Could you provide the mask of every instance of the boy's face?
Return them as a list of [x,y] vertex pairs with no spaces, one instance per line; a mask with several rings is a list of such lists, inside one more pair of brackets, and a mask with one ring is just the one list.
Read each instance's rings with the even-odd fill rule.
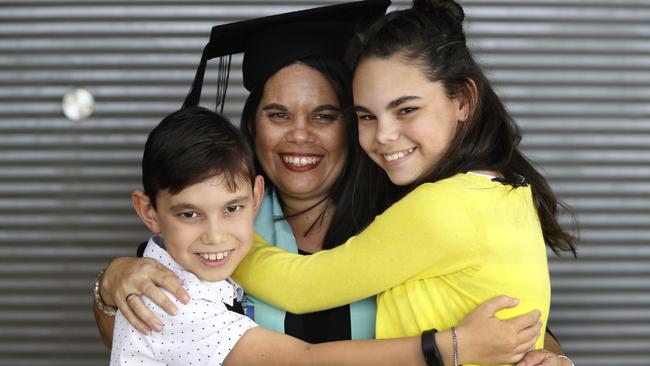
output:
[[250,181],[239,181],[237,191],[231,192],[221,176],[215,176],[187,187],[179,193],[172,195],[166,190],[161,190],[157,197],[157,209],[151,213],[155,216],[155,223],[147,226],[155,233],[163,236],[167,251],[177,263],[203,280],[216,281],[225,279],[231,274],[250,249],[253,237],[253,222],[259,208],[263,194],[263,180],[261,176],[256,177],[255,186],[251,190]]

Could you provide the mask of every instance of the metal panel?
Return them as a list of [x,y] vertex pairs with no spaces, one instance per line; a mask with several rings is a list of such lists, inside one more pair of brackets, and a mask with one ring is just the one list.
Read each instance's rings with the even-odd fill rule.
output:
[[[130,208],[129,191],[139,186],[139,158],[148,130],[183,101],[211,25],[334,2],[330,1],[80,1],[0,1],[0,295],[0,365],[105,365],[108,357],[96,334],[90,310],[90,287],[96,273],[115,255],[131,255],[135,244],[147,235]],[[650,0],[500,0],[465,0],[468,37],[476,54],[525,132],[524,147],[530,157],[542,166],[557,193],[573,208],[581,227],[578,260],[551,257],[553,296],[551,326],[578,365],[650,365],[650,90]],[[61,96],[75,85],[87,88],[96,98],[95,114],[83,122],[71,122],[61,114]],[[239,75],[241,59],[236,56],[225,113],[237,121],[246,94]],[[214,87],[205,90],[204,104],[211,107]],[[214,75],[209,73],[206,85],[214,85]]]

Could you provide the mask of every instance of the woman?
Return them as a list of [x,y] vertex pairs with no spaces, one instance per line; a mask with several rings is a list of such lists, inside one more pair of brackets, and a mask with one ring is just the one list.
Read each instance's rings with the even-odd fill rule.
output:
[[[468,50],[462,28],[463,10],[453,1],[416,1],[412,9],[389,14],[362,36],[358,47],[353,89],[359,128],[359,142],[369,156],[388,176],[399,199],[362,233],[336,249],[319,253],[310,258],[297,258],[260,245],[240,267],[238,280],[247,290],[279,306],[298,312],[326,308],[378,293],[377,338],[390,338],[418,334],[430,327],[445,329],[455,323],[475,305],[490,297],[492,292],[515,293],[522,301],[520,309],[502,314],[507,317],[526,308],[541,308],[548,317],[550,291],[544,243],[556,252],[566,250],[575,251],[572,237],[561,229],[555,216],[558,203],[545,180],[516,148],[520,138],[515,125]],[[285,283],[280,291],[266,291],[271,283]],[[569,365],[569,360],[562,357],[555,360]],[[425,310],[432,307],[436,309],[433,316]],[[382,182],[379,175],[372,182]]]
[[[307,57],[270,71],[268,79],[249,83],[251,92],[243,114],[242,127],[256,147],[258,159],[268,182],[275,186],[274,195],[267,197],[262,209],[269,213],[258,218],[257,227],[272,242],[284,243],[295,240],[298,244],[293,248],[309,253],[337,245],[369,223],[374,209],[350,198],[352,192],[350,172],[356,171],[356,134],[345,134],[345,127],[350,118],[345,114],[351,102],[348,70],[342,65],[340,53],[333,58]],[[106,302],[126,306],[127,318],[143,332],[148,332],[150,327],[156,328],[156,320],[136,301],[131,301],[128,307],[121,300],[130,292],[143,293],[172,312],[171,303],[152,285],[157,284],[170,290],[180,298],[186,295],[176,280],[156,264],[146,261],[122,258],[115,261],[109,266],[102,282],[102,295]],[[320,315],[310,315],[303,317],[303,327],[291,325],[301,322],[291,320],[300,317],[291,314],[287,315],[260,302],[255,301],[255,320],[272,329],[280,330],[278,324],[288,333],[309,341],[374,337],[373,300],[359,303]],[[247,73],[245,58],[244,68],[244,83],[251,79],[251,73]],[[322,323],[336,323],[331,329],[323,328]],[[295,41],[291,46],[295,49],[303,49]],[[274,220],[279,215],[287,220]],[[263,60],[268,62],[268,55],[264,55]],[[245,52],[246,59],[252,52]],[[106,319],[99,314],[99,320]]]

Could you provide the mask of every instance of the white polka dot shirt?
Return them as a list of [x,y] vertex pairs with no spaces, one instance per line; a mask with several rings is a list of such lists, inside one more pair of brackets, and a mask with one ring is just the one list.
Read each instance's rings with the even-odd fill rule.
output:
[[233,305],[233,299],[241,300],[244,291],[230,279],[216,282],[203,281],[184,269],[171,258],[164,248],[162,238],[154,237],[149,240],[143,257],[154,258],[177,274],[183,281],[183,285],[190,295],[191,301],[186,306],[164,290],[163,291],[178,308],[177,316],[171,316],[147,298],[143,297],[144,302],[149,308],[164,324],[164,330],[159,333],[154,331],[148,336],[143,336],[129,323],[119,311],[116,316],[110,365],[222,365],[224,359],[242,335],[256,324],[246,316],[228,310],[224,304]]

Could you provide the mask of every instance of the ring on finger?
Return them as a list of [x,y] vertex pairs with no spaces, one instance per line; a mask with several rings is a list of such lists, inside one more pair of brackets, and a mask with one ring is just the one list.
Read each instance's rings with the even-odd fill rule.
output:
[[129,301],[138,296],[136,293],[130,293],[126,296],[125,300],[128,304],[129,302]]

